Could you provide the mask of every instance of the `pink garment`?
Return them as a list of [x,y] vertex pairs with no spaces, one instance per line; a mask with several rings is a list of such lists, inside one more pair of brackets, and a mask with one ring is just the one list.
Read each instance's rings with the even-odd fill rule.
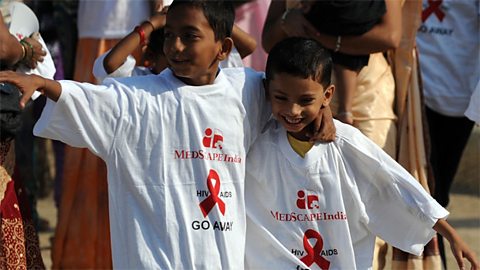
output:
[[263,27],[271,0],[255,0],[257,1],[252,1],[241,6],[236,9],[236,19],[235,21],[236,25],[249,34],[257,41],[257,47],[255,51],[250,55],[244,58],[243,61],[245,66],[254,68],[256,70],[260,71],[264,71],[267,58],[267,54],[262,47],[261,43]]

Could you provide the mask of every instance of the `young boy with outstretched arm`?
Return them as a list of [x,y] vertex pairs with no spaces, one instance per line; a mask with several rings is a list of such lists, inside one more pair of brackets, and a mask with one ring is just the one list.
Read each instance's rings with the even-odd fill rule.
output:
[[87,147],[106,162],[108,173],[109,207],[113,264],[114,268],[140,269],[243,269],[246,226],[244,194],[245,161],[248,150],[270,115],[263,89],[263,74],[247,69],[218,69],[218,63],[226,58],[233,45],[231,34],[234,18],[234,11],[230,1],[188,0],[176,0],[168,9],[165,28],[164,52],[170,68],[160,74],[107,80],[100,86],[70,81],[51,81],[38,76],[26,76],[8,72],[0,73],[0,80],[16,84],[23,93],[21,104],[25,104],[36,88],[42,91],[49,99],[33,132],[39,136],[60,140],[77,147]]
[[289,38],[280,42],[270,51],[266,67],[266,87],[274,118],[252,146],[247,158],[245,197],[247,210],[246,267],[250,269],[371,269],[375,236],[379,236],[394,246],[408,252],[419,255],[437,231],[449,241],[460,268],[465,266],[463,258],[469,259],[472,269],[478,269],[479,265],[475,255],[445,220],[448,214],[418,183],[409,173],[354,127],[335,121],[337,139],[328,143],[310,143],[305,135],[314,118],[327,107],[334,92],[334,86],[330,83],[332,64],[329,52],[316,41],[302,38]]

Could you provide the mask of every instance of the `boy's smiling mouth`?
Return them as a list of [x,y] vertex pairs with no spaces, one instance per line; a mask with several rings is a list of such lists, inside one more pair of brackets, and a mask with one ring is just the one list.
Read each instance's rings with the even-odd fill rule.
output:
[[296,124],[300,123],[303,119],[304,118],[292,118],[285,116],[283,116],[283,117],[287,123],[292,124]]
[[170,61],[173,63],[178,64],[184,64],[188,62],[189,62],[189,61],[185,59],[171,58],[170,57]]

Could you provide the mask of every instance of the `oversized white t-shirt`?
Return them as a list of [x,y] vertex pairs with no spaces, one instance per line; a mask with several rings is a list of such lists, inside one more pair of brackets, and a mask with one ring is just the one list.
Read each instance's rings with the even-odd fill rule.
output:
[[35,135],[62,141],[76,147],[87,147],[106,162],[108,173],[109,206],[113,263],[114,268],[146,269],[242,269],[244,260],[245,226],[244,185],[246,153],[270,114],[266,105],[262,82],[262,74],[243,69],[221,69],[213,85],[197,86],[186,85],[176,78],[169,69],[157,75],[105,80],[106,85],[95,85],[61,80],[62,92],[58,102],[48,101],[34,129]]
[[446,116],[463,117],[475,87],[480,78],[480,2],[476,0],[445,0],[439,1],[423,0],[422,23],[417,32],[416,40],[419,51],[419,57],[425,103],[431,109]]
[[432,227],[438,218],[445,218],[449,213],[429,195],[413,177],[376,145],[356,129],[335,120],[337,139],[331,143],[316,143],[303,159],[293,150],[288,141],[286,131],[275,122],[257,139],[247,157],[247,173],[245,193],[247,218],[246,269],[371,269],[376,234],[394,246],[410,253],[420,254],[424,246],[434,235]]

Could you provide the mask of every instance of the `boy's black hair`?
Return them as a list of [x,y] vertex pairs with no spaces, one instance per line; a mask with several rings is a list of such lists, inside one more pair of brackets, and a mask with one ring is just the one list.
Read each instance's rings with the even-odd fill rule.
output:
[[296,37],[291,37],[283,40],[276,44],[269,53],[266,68],[266,78],[267,82],[273,79],[273,76],[279,73],[284,73],[303,78],[311,78],[320,83],[324,88],[331,84],[332,63],[331,56],[328,50],[321,45],[316,41],[311,39]]
[[234,22],[235,18],[235,13],[233,5],[230,0],[174,0],[169,7],[169,11],[174,9],[182,5],[186,5],[195,7],[199,8],[203,11],[204,15],[212,28],[215,35],[215,40],[221,40],[227,37],[231,37]]
[[155,55],[164,55],[163,51],[164,35],[164,29],[162,28],[160,29],[156,29],[152,31],[149,37],[148,50]]

